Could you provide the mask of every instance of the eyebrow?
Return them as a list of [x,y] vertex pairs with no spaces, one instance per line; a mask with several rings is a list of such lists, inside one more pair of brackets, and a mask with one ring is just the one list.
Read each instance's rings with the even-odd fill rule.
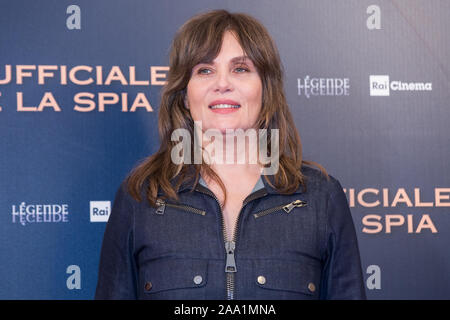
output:
[[[252,60],[247,56],[238,56],[231,59],[230,62],[234,64],[234,63],[250,61]],[[210,64],[214,65],[214,61],[210,60],[203,60],[205,61],[200,61],[199,64],[203,64],[202,63],[206,64]]]
[[233,63],[239,62],[243,62],[251,59],[247,56],[240,56],[238,57],[232,58],[231,61]]

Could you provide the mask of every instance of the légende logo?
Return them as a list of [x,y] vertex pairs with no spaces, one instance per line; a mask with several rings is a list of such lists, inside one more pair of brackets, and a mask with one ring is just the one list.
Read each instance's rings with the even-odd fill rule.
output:
[[432,91],[432,82],[404,82],[396,80],[390,81],[389,75],[370,75],[369,79],[370,85],[370,96],[390,96],[390,91]]
[[110,213],[111,203],[110,201],[90,201],[90,222],[107,222],[109,218]]
[[68,222],[68,217],[69,213],[67,204],[26,204],[26,202],[22,202],[17,206],[12,204],[12,223],[19,223],[23,226],[30,223],[53,223]]
[[321,78],[311,77],[307,75],[303,78],[297,78],[297,92],[299,96],[303,95],[308,99],[312,96],[346,96],[350,95],[349,88],[350,90],[350,85],[349,78]]

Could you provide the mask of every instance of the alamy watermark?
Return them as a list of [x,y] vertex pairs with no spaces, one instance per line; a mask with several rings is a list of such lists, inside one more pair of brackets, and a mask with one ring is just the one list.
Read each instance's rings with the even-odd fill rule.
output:
[[171,136],[171,141],[178,142],[171,150],[171,161],[175,164],[201,164],[204,160],[208,165],[215,164],[259,164],[263,165],[263,174],[268,175],[273,175],[277,173],[279,168],[279,129],[271,129],[269,133],[267,129],[245,129],[226,129],[224,133],[217,129],[208,129],[203,132],[201,121],[194,121],[194,138],[187,129],[181,128],[174,130]]

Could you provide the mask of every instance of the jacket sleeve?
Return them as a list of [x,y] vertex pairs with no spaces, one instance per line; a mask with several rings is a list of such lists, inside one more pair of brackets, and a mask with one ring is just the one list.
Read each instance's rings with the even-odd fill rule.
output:
[[98,279],[95,296],[95,299],[115,299],[136,299],[136,281],[137,277],[136,266],[133,253],[134,251],[134,208],[129,195],[126,190],[126,186],[123,182],[116,194],[111,212],[106,227],[103,239],[100,257]]
[[326,257],[322,276],[321,291],[321,299],[337,299],[341,300],[354,299],[366,299],[366,297],[358,244],[355,229],[347,199],[338,180],[331,178],[331,188],[328,198],[327,210]]

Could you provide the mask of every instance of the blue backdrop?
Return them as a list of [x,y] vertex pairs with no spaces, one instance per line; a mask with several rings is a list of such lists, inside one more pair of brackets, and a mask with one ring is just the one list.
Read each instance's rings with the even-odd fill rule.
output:
[[449,108],[450,58],[450,3],[446,1],[385,0],[319,1],[179,1],[0,1],[0,299],[92,299],[95,290],[102,237],[115,192],[126,175],[140,160],[157,150],[157,114],[161,88],[167,71],[169,46],[176,31],[193,14],[217,8],[248,13],[259,19],[268,29],[278,46],[285,70],[286,94],[302,139],[305,159],[317,161],[339,179],[347,194],[359,240],[368,299],[450,299],[450,254],[448,249],[450,222],[450,112]]

